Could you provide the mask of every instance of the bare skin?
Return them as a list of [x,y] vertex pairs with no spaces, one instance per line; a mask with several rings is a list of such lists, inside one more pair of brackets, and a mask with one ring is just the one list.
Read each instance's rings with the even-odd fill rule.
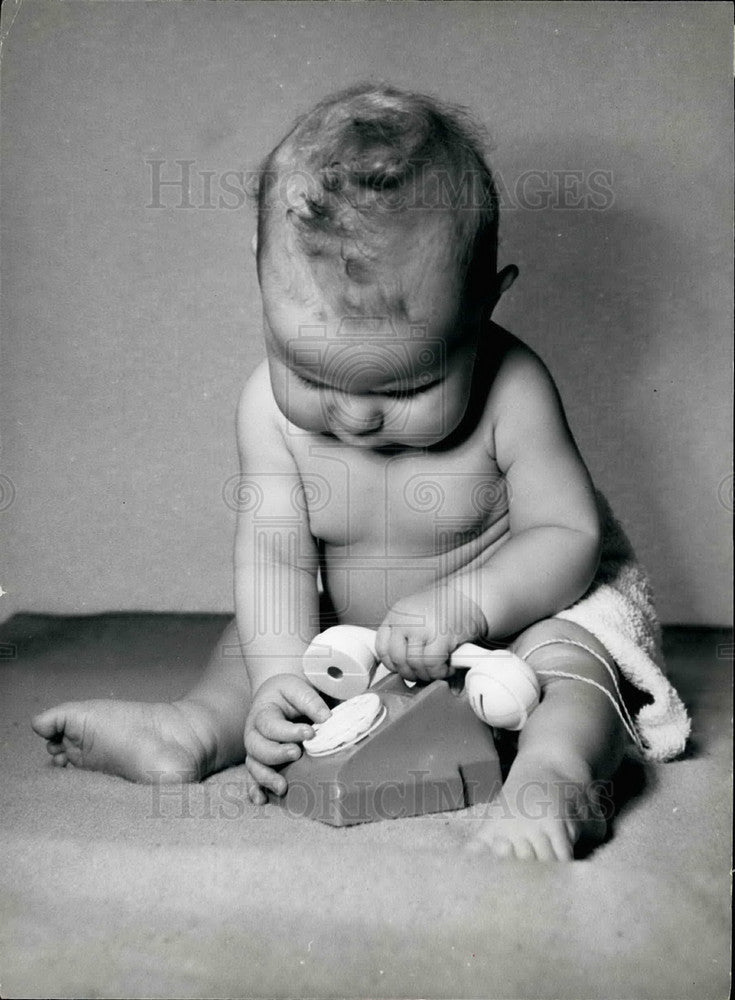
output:
[[118,775],[132,781],[164,783],[201,780],[210,774],[244,761],[243,729],[251,699],[249,683],[242,659],[231,655],[240,645],[234,622],[226,630],[213,653],[200,683],[180,701],[157,703],[99,700],[66,703],[38,714],[32,721],[33,729],[47,741],[47,749],[55,766],[71,765]]
[[[318,571],[341,622],[376,627],[378,654],[387,667],[412,681],[449,677],[448,655],[463,642],[515,635],[519,654],[545,638],[571,637],[610,657],[588,633],[551,617],[581,597],[593,579],[599,554],[599,524],[592,483],[570,435],[552,379],[533,351],[489,321],[490,308],[512,283],[516,269],[508,268],[489,281],[489,308],[480,316],[458,306],[456,266],[442,256],[448,239],[428,241],[436,258],[427,263],[423,247],[408,247],[398,262],[387,262],[383,285],[387,300],[401,288],[401,309],[393,317],[337,313],[299,251],[286,213],[274,216],[266,250],[259,261],[268,360],[250,378],[240,402],[237,428],[243,475],[235,554],[236,631],[228,629],[197,688],[173,704],[74,702],[40,714],[32,722],[57,764],[101,769],[136,781],[198,780],[218,769],[246,761],[251,801],[286,792],[281,766],[300,756],[303,741],[329,710],[301,672],[302,653],[319,630]],[[544,686],[543,698],[521,734],[518,753],[503,789],[504,811],[478,822],[472,844],[499,857],[568,860],[581,835],[599,835],[605,826],[594,807],[595,784],[616,770],[623,748],[623,726],[604,691],[579,681],[544,677],[543,669],[567,669],[610,688],[610,678],[596,659],[577,647],[539,649],[530,659]]]
[[[596,802],[596,789],[617,770],[625,747],[625,734],[620,719],[607,698],[597,689],[577,681],[541,677],[544,698],[520,735],[518,752],[497,803],[481,810],[481,819],[470,823],[469,850],[489,850],[498,859],[545,860],[570,860],[579,839],[603,840],[607,827],[607,802]],[[200,684],[179,703],[147,703],[100,700],[64,704],[36,716],[32,727],[45,739],[54,764],[104,771],[134,781],[167,783],[197,781],[224,768],[245,762],[243,735],[251,699],[243,661],[232,654],[239,641],[234,621],[223,634]],[[536,670],[567,670],[596,680],[615,695],[610,679],[598,662],[576,647],[558,645],[537,651],[529,660]],[[607,655],[596,639],[576,624],[557,620],[534,625],[511,647],[520,655],[545,639],[569,637]],[[299,756],[299,741],[311,734],[310,727],[301,725],[304,735],[284,745],[284,752]],[[318,713],[320,699],[315,695],[311,708]],[[285,782],[276,789],[285,792]]]
[[[525,860],[572,860],[575,845],[583,838],[593,842],[604,839],[611,814],[608,782],[619,766],[628,740],[621,719],[610,700],[597,688],[578,680],[544,676],[545,670],[570,672],[599,684],[618,700],[609,674],[596,659],[577,646],[558,644],[533,652],[528,661],[539,674],[543,695],[539,708],[533,712],[519,735],[518,752],[505,781],[499,801],[489,806],[473,835],[471,846],[488,845],[495,857]],[[522,658],[536,644],[551,639],[565,639],[582,643],[613,663],[603,646],[584,629],[568,621],[552,620],[532,625],[511,647]]]
[[[264,786],[278,794],[286,790],[279,766],[300,755],[300,743],[314,733],[310,726],[289,721],[304,715],[320,722],[328,712],[318,694],[278,656],[278,695],[272,692],[273,677],[266,677],[258,687],[260,713],[253,704],[247,661],[238,656],[239,636],[234,622],[222,637],[198,686],[178,702],[153,704],[105,701],[69,703],[40,714],[32,722],[37,733],[45,738],[54,763],[101,770],[136,781],[194,781],[246,759],[243,737],[250,724],[252,800],[265,802]],[[441,565],[452,569],[486,552],[488,539],[502,538],[506,526],[504,503],[477,512],[468,499],[480,480],[460,475],[467,460],[467,443],[455,471],[451,457],[440,452],[431,458],[395,454],[351,453],[337,440],[291,441],[308,469],[302,469],[302,478],[332,483],[329,497],[312,516],[311,528],[326,537],[339,556],[327,561],[327,580],[334,579],[333,594],[343,621],[378,625],[402,597],[434,582],[437,564],[427,536],[425,558],[413,558],[407,570],[405,545],[417,548],[417,536],[433,529],[434,521],[407,503],[388,524],[381,518],[370,521],[370,510],[376,507],[375,492],[342,489],[333,469],[344,470],[346,484],[381,481],[384,485],[378,509],[392,498],[420,493],[421,483],[451,484],[453,476],[467,487],[449,521],[462,524],[462,509],[485,519],[484,532],[469,531],[470,541],[442,554]],[[498,858],[569,860],[580,836],[602,837],[606,822],[590,809],[590,788],[616,770],[623,748],[623,728],[610,703],[600,691],[579,682],[541,677],[545,697],[520,736],[518,755],[504,785],[502,810],[488,811],[480,823],[473,824],[473,849],[488,849]],[[535,669],[565,669],[589,676],[611,689],[609,678],[597,661],[576,647],[552,646],[536,652],[529,661]],[[512,647],[521,655],[543,639],[567,636],[608,655],[594,638],[574,624],[557,620],[538,624],[523,632]],[[349,523],[360,524],[364,535],[354,543],[359,570],[346,564],[344,540],[328,534]],[[364,559],[385,545],[397,560]],[[497,478],[498,468],[485,466],[482,475]],[[475,446],[477,462],[485,453],[481,438]],[[406,676],[416,676],[416,664],[402,667]],[[284,701],[280,680],[292,689]]]

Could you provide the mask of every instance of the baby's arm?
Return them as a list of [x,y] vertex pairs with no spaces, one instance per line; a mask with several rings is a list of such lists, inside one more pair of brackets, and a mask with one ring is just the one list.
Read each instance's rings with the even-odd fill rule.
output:
[[570,432],[556,386],[545,366],[532,351],[520,344],[512,348],[499,372],[491,403],[495,459],[507,482],[510,538],[479,571],[461,572],[447,582],[478,603],[486,617],[488,638],[498,638],[513,634],[538,620],[554,615],[581,597],[593,579],[599,561],[601,532],[593,485]]
[[[392,609],[378,633],[378,652],[384,662],[404,676],[426,680],[448,674],[447,656],[462,642],[480,638],[500,639],[516,633],[535,622],[553,615],[580,598],[591,582],[599,562],[600,528],[593,486],[569,430],[559,396],[550,374],[534,353],[520,343],[510,349],[498,373],[485,416],[496,463],[506,478],[509,507],[509,538],[492,556],[445,578],[435,588],[401,599]],[[405,624],[423,620],[423,627]]]
[[286,781],[274,768],[300,756],[299,742],[314,735],[311,726],[291,721],[302,716],[322,722],[330,711],[302,674],[302,656],[309,643],[319,630],[317,579],[318,550],[310,531],[302,481],[279,424],[280,416],[272,396],[267,369],[263,366],[256,372],[244,389],[238,410],[237,435],[243,472],[238,491],[238,520],[235,547],[235,599],[237,623],[254,698],[244,731],[248,770],[257,786],[250,789],[253,801],[264,802],[263,786],[282,794]]

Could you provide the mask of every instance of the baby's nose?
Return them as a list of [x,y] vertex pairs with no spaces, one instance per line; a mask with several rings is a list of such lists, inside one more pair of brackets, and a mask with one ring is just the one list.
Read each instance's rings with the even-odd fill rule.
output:
[[383,416],[382,409],[378,402],[368,397],[353,397],[346,396],[336,399],[330,407],[330,414],[331,422],[344,432],[357,436],[364,436],[376,433],[383,427]]

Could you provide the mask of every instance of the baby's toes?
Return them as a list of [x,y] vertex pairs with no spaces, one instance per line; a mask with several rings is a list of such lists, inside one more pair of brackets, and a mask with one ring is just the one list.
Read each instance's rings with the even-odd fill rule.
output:
[[567,837],[563,831],[552,831],[550,834],[544,833],[538,839],[536,846],[536,853],[538,860],[545,861],[570,861],[573,857],[573,846],[571,841]]
[[66,766],[69,762],[66,743],[60,735],[55,738],[47,740],[46,745],[46,751],[52,758],[51,762],[54,766],[61,767]]
[[492,854],[499,859],[504,860],[516,857],[515,851],[514,841],[507,837],[496,835],[489,840],[489,847]]
[[68,764],[76,766],[81,757],[81,748],[65,734],[59,734],[56,738],[46,741],[46,752],[52,756],[52,765],[60,767],[64,767]]
[[535,860],[539,859],[536,847],[533,841],[527,837],[519,836],[513,840],[513,855],[516,859],[524,861]]
[[47,739],[51,742],[54,740],[60,740],[63,733],[64,727],[63,722],[57,709],[51,709],[37,714],[31,721],[31,725],[34,731],[40,736]]

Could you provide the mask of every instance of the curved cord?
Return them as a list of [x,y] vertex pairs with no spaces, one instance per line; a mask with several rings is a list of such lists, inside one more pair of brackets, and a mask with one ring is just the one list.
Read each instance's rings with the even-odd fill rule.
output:
[[525,653],[523,659],[528,662],[528,657],[541,648],[553,645],[572,645],[582,649],[592,656],[605,667],[611,679],[618,697],[619,703],[603,685],[593,679],[580,676],[570,672],[557,670],[533,670],[541,676],[555,676],[578,680],[591,685],[601,690],[611,702],[619,716],[626,730],[638,747],[642,750],[642,743],[622,697],[615,672],[608,662],[599,654],[588,646],[578,641],[569,639],[551,639],[537,644]]

